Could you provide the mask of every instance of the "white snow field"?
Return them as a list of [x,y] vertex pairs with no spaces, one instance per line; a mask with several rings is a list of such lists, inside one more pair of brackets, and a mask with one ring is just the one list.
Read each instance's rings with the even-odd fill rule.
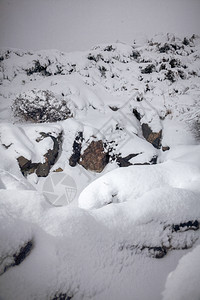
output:
[[[0,53],[0,202],[0,300],[7,300],[70,300],[120,300],[169,300],[200,299],[199,279],[200,273],[200,76],[200,38],[196,36],[179,38],[171,34],[156,36],[142,43],[135,40],[132,46],[120,43],[96,46],[89,51],[68,54],[53,50],[36,52],[13,49],[2,49]],[[68,199],[69,191],[63,183],[70,178],[72,198]],[[64,191],[59,201],[52,200],[60,191]],[[95,154],[91,157],[84,154],[92,147]],[[98,150],[95,145],[102,145],[101,154]],[[61,185],[55,185],[62,179]]]

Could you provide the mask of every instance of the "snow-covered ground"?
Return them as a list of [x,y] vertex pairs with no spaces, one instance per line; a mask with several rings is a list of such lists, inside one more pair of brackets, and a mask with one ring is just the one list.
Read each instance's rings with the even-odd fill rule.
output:
[[[2,49],[0,53],[1,86],[0,97],[0,251],[0,299],[111,299],[176,299],[200,299],[200,290],[196,279],[199,275],[200,173],[200,39],[196,36],[181,39],[169,34],[155,36],[150,40],[136,41],[132,46],[120,43],[96,46],[91,51],[67,54],[54,50],[33,52],[14,49]],[[87,163],[91,158],[85,154],[93,146],[95,165]],[[47,174],[43,176],[41,170],[51,160]],[[97,168],[100,158],[102,165]],[[78,150],[79,158],[74,162],[77,155]],[[93,145],[100,147],[101,151]]]

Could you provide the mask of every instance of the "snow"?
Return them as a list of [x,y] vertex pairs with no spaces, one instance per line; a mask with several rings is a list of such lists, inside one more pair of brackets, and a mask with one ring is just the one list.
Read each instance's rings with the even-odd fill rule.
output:
[[[130,45],[115,43],[107,45],[98,45],[89,51],[68,54],[53,50],[30,52],[13,49],[0,51],[3,58],[1,62],[0,129],[0,270],[0,298],[5,299],[52,299],[60,293],[66,293],[75,300],[86,299],[100,300],[105,299],[148,299],[161,300],[163,291],[163,299],[191,299],[199,296],[197,283],[198,273],[197,263],[199,253],[200,187],[199,102],[199,38],[190,39],[190,45],[183,46],[182,40],[172,35],[160,35],[153,38]],[[55,106],[65,99],[73,117],[52,122],[35,123],[15,119],[11,108],[15,100],[20,94],[31,101],[39,94],[46,102],[43,91],[48,91],[53,95],[52,102]],[[82,154],[92,140],[101,140],[111,148],[110,155],[119,155],[123,158],[131,154],[139,154],[128,161],[135,165],[120,169],[115,160],[111,160],[100,174],[85,169],[79,165],[71,168],[69,161],[73,151],[73,142],[80,131],[83,136]],[[60,174],[70,175],[76,184],[76,197],[68,206],[56,207],[50,204],[45,197],[44,188],[47,179]],[[39,177],[34,173],[25,177],[21,173],[17,160],[20,155],[34,162],[44,162],[44,156],[53,146],[52,136],[56,138],[62,134],[62,144],[60,153],[47,178]],[[157,133],[162,130],[162,145],[171,147],[167,152],[157,149],[144,139],[141,127],[144,122],[148,124],[153,132]],[[15,255],[28,241],[33,241],[33,248],[23,262],[17,266],[11,266]],[[175,82],[165,79],[166,70],[159,67],[165,62],[166,68],[174,72]],[[149,74],[144,74],[140,71],[150,64],[155,64],[155,70]],[[159,49],[167,42],[171,48],[167,53],[161,53]],[[172,68],[169,62],[174,57],[182,65]],[[142,116],[140,121],[133,115],[133,108]],[[183,80],[178,73],[181,69],[185,74]],[[178,50],[174,50],[170,43],[176,43]],[[37,60],[40,64],[39,70],[34,66]],[[157,164],[149,163],[157,156]],[[62,167],[63,173],[55,172]]]
[[90,209],[99,208],[110,203],[115,202],[133,201],[150,191],[164,186],[178,188],[182,189],[195,181],[199,179],[199,167],[188,164],[168,160],[167,162],[161,164],[149,166],[131,166],[127,168],[117,169],[101,177],[86,187],[79,197],[79,207],[86,209]]
[[171,299],[173,298],[179,300],[190,299],[195,300],[199,299],[200,293],[199,281],[200,271],[199,264],[200,250],[200,246],[198,246],[189,253],[183,256],[180,260],[176,269],[171,273],[168,276],[163,294],[163,300]]

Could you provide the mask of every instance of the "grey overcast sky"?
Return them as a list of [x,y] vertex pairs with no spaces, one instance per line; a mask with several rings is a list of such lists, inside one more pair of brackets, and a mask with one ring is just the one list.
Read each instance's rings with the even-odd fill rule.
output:
[[136,36],[142,33],[151,36],[156,33],[165,32],[170,32],[183,35],[190,35],[194,33],[200,35],[200,0],[0,0],[0,47],[9,47],[34,50],[39,49],[56,49],[68,52],[73,51],[86,50],[99,43],[109,43],[117,41],[117,40],[131,44]]

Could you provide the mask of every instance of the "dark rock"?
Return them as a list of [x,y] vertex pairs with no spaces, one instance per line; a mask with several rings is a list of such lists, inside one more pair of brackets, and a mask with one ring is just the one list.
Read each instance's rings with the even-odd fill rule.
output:
[[31,163],[30,167],[29,167],[24,175],[24,176],[29,175],[33,173],[34,173],[37,168],[39,164],[40,163]]
[[157,164],[157,160],[158,156],[155,155],[155,157],[154,155],[150,161],[150,164]]
[[45,155],[44,154],[45,162],[43,163],[32,163],[31,160],[28,160],[22,156],[21,156],[17,159],[22,173],[25,177],[26,176],[35,172],[36,172],[37,176],[40,177],[44,177],[48,176],[51,166],[55,163],[57,158],[59,154],[60,146],[62,138],[62,134],[61,134],[56,138],[50,134],[41,132],[41,137],[36,141],[39,142],[44,139],[44,138],[49,137],[53,140],[53,149],[49,149]]
[[45,161],[44,163],[40,163],[38,164],[36,169],[36,173],[38,177],[44,177],[48,176],[51,166],[55,163],[59,154],[61,142],[62,142],[62,133],[56,138],[50,134],[46,133],[41,133],[42,140],[43,138],[50,137],[53,141],[53,149],[49,149],[45,155],[44,154]]
[[21,157],[17,158],[18,163],[21,171],[24,176],[28,176],[26,175],[34,173],[38,166],[38,163],[32,163],[31,160],[29,160],[23,157],[23,156],[19,156]]
[[142,125],[142,129],[143,135],[146,140],[148,140],[149,137],[152,132],[152,131],[148,124],[144,123]]
[[22,156],[21,156],[17,158],[18,163],[22,173],[23,173],[29,168],[31,164],[31,160],[29,160]]
[[163,152],[170,150],[170,147],[168,146],[162,146],[162,151],[165,151]]
[[33,240],[29,240],[31,241],[27,241],[27,243],[25,245],[21,246],[20,250],[14,254],[13,255],[12,257],[9,257],[9,264],[6,265],[2,271],[1,269],[0,275],[1,275],[6,272],[6,271],[12,267],[16,266],[21,264],[31,252],[34,246]]
[[117,156],[116,160],[117,164],[121,167],[127,167],[133,164],[128,161],[134,157],[138,156],[138,155],[142,153],[138,153],[136,154],[129,154],[129,155],[125,157]]
[[20,249],[19,253],[15,254],[14,257],[14,265],[18,265],[21,264],[30,253],[33,248],[33,241],[28,241],[27,244]]
[[194,230],[198,230],[199,228],[199,223],[196,219],[195,221],[190,221],[178,224],[172,225],[172,231],[176,231],[174,232],[181,231]]
[[108,164],[109,160],[109,156],[107,152],[105,152],[104,146],[102,140],[98,140],[100,141],[92,141],[85,151],[84,152],[80,157],[79,164],[83,166],[84,168],[88,170],[97,172],[98,173],[102,172],[106,165]]
[[53,165],[55,162],[57,157],[58,157],[60,145],[59,146],[60,138],[61,137],[57,138],[53,137],[52,135],[48,135],[53,141],[53,149],[49,149],[47,153],[44,156],[50,165]]
[[119,108],[115,106],[109,106],[110,109],[114,111],[117,111]]
[[141,120],[141,116],[139,112],[135,109],[133,109],[133,113],[138,120],[140,121]]
[[50,169],[50,165],[47,160],[45,163],[39,163],[37,169],[36,168],[36,173],[38,177],[47,177],[49,173]]
[[80,158],[82,145],[83,139],[83,132],[78,132],[78,133],[74,141],[73,146],[73,152],[69,160],[69,164],[71,167],[75,167],[78,162]]
[[155,148],[160,149],[161,145],[162,131],[161,129],[159,132],[153,132],[149,126],[148,124],[144,123],[142,125],[142,130],[144,138],[154,146]]

